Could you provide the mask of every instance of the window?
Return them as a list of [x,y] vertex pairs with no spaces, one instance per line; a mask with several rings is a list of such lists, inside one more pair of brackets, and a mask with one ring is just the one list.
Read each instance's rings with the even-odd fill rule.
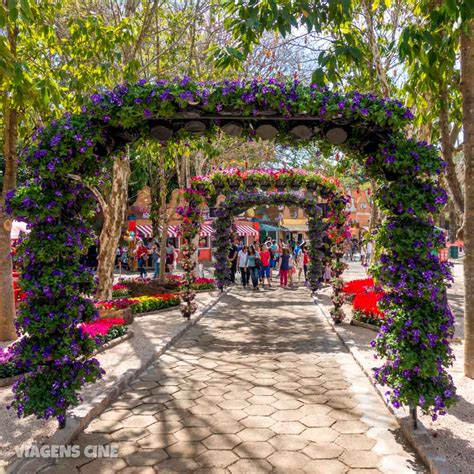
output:
[[296,219],[298,218],[299,210],[298,208],[290,208],[290,214],[291,218]]
[[366,209],[366,207],[367,207],[365,202],[362,202],[361,205],[361,209]]

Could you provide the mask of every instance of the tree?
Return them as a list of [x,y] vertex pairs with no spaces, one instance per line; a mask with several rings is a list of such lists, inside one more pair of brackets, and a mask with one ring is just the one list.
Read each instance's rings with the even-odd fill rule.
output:
[[28,0],[20,2],[3,1],[0,5],[0,22],[6,34],[0,36],[0,49],[2,53],[0,63],[0,93],[2,97],[2,112],[0,116],[2,134],[1,138],[5,164],[0,202],[0,289],[2,296],[0,307],[0,340],[10,340],[16,337],[13,323],[15,315],[12,285],[12,267],[10,253],[10,220],[2,209],[8,192],[16,187],[18,147],[28,145],[33,130],[43,122],[62,114],[65,108],[74,111],[81,105],[82,97],[70,92],[75,89],[84,92],[90,91],[99,82],[106,83],[110,66],[116,59],[116,45],[128,41],[130,29],[123,23],[115,30],[108,28],[99,18],[89,15],[65,18],[62,14],[63,5],[57,2]]
[[465,175],[465,215],[464,219],[465,235],[465,247],[466,255],[464,263],[465,295],[465,325],[464,358],[464,372],[467,377],[474,378],[474,21],[471,16],[466,22],[461,32],[460,42],[461,46],[461,90],[463,98],[463,121],[464,143]]

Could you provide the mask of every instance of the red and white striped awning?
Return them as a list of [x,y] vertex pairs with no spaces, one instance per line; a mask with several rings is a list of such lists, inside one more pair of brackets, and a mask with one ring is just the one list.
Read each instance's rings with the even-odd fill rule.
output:
[[200,236],[204,237],[208,236],[212,236],[214,233],[214,229],[211,224],[205,223],[201,226]]
[[259,231],[250,226],[246,225],[236,225],[237,230],[237,234],[240,236],[253,236],[258,237],[259,235]]
[[[150,225],[137,225],[136,229],[139,233],[143,234],[146,238],[151,238],[152,236],[152,226]],[[175,238],[179,236],[179,226],[169,226],[168,229],[168,236],[171,237]],[[161,234],[161,226],[159,230]]]

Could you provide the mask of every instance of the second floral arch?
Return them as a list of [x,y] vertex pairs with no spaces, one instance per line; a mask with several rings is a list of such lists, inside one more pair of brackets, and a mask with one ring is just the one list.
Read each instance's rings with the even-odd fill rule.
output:
[[215,274],[218,287],[222,290],[229,280],[230,272],[228,257],[232,241],[235,235],[234,216],[241,214],[250,207],[265,205],[285,205],[303,208],[308,218],[308,227],[309,241],[308,251],[310,259],[308,278],[310,288],[314,292],[320,288],[324,259],[330,260],[334,275],[340,276],[344,265],[338,261],[343,252],[343,243],[350,234],[348,229],[346,208],[347,198],[337,179],[324,177],[320,174],[297,169],[285,170],[248,170],[228,169],[218,171],[206,176],[194,177],[190,188],[185,190],[186,205],[176,209],[182,218],[181,233],[183,241],[182,262],[185,272],[185,283],[182,294],[183,303],[181,309],[184,317],[189,318],[196,308],[192,286],[196,261],[196,238],[204,219],[202,211],[205,205],[214,206],[219,197],[225,196],[225,200],[219,199],[215,212],[216,218],[213,223],[215,231]]

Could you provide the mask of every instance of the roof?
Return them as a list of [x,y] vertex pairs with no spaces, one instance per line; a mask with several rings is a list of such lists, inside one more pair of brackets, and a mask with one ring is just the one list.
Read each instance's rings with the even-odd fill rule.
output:
[[269,232],[271,231],[276,232],[283,231],[287,231],[288,229],[284,227],[281,227],[268,224],[261,223],[260,226],[260,230],[263,231]]

